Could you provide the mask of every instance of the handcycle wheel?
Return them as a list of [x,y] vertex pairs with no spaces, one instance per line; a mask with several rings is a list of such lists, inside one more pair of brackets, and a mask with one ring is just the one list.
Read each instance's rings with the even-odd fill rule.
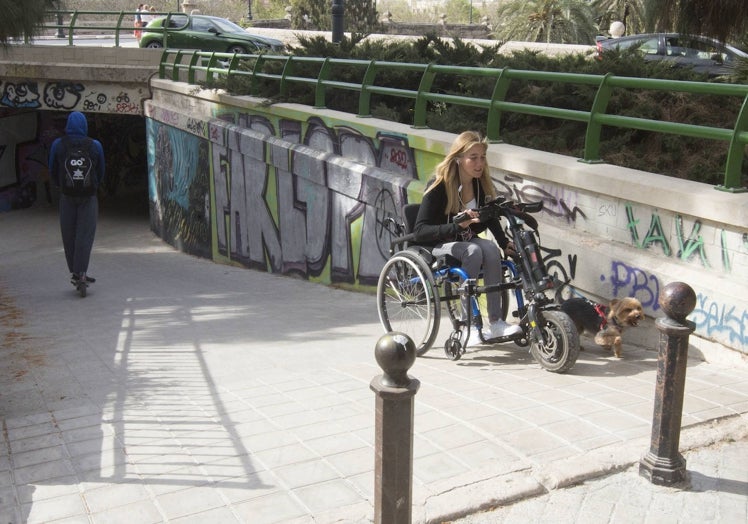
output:
[[532,340],[530,351],[534,359],[547,371],[558,373],[564,373],[570,370],[575,364],[579,354],[579,337],[576,329],[568,315],[561,311],[547,310],[543,312],[544,323],[542,327],[543,339],[542,343]]
[[421,356],[429,350],[433,343],[438,331],[441,313],[439,295],[435,286],[431,270],[417,254],[404,250],[395,254],[385,263],[380,274],[377,287],[377,307],[380,320],[385,332],[396,331],[404,333],[414,341],[417,355]]

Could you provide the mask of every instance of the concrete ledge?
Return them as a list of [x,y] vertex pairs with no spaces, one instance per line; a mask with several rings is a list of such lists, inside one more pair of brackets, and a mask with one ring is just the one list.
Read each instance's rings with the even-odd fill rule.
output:
[[152,75],[158,72],[162,51],[157,49],[84,47],[30,45],[8,46],[4,51],[0,51],[0,77],[23,79],[89,81],[143,83],[148,81]]

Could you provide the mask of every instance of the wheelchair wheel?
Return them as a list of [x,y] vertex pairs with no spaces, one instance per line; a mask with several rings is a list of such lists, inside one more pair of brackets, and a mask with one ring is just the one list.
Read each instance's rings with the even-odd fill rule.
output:
[[545,324],[542,328],[544,343],[532,342],[530,351],[534,359],[547,371],[558,373],[564,373],[570,370],[575,364],[579,354],[579,336],[573,323],[566,313],[559,311],[548,310],[543,312],[543,316]]
[[391,257],[385,264],[380,274],[377,287],[377,305],[380,322],[386,332],[397,331],[407,334],[415,343],[418,356],[422,355],[428,351],[433,343],[438,331],[441,311],[438,292],[434,284],[431,271],[422,259],[416,254],[406,251],[400,251]]

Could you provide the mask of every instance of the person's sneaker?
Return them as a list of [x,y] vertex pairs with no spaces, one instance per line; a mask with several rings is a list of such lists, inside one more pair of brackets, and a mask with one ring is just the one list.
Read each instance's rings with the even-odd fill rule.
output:
[[85,279],[87,283],[92,283],[96,282],[96,280],[95,278],[88,275],[87,276],[86,274]]
[[513,337],[523,333],[522,329],[519,325],[510,324],[502,320],[492,322],[485,331],[484,335],[489,339],[504,337]]

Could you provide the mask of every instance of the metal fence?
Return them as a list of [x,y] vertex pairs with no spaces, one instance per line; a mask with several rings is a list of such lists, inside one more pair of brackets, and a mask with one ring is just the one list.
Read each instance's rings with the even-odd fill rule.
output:
[[[134,11],[93,11],[59,10],[57,11],[48,11],[45,22],[40,26],[41,32],[49,31],[59,38],[67,38],[69,46],[75,45],[75,39],[84,37],[92,33],[101,34],[113,34],[115,40],[114,47],[120,47],[122,34],[132,34],[135,29],[134,24],[135,18],[138,13]],[[184,13],[166,12],[147,12],[140,15],[171,16]],[[168,38],[168,31],[161,28],[149,28],[149,31],[165,33],[165,44]],[[24,38],[25,43],[30,43],[32,37],[28,35]]]
[[[582,161],[590,163],[602,162],[600,155],[601,132],[604,126],[647,131],[728,142],[729,146],[723,182],[717,189],[735,192],[748,191],[741,183],[741,170],[748,141],[748,85],[619,77],[610,74],[598,75],[438,65],[262,54],[258,55],[242,55],[166,49],[163,53],[159,72],[161,78],[215,87],[219,78],[244,77],[250,79],[248,95],[257,95],[260,80],[277,82],[279,94],[284,95],[292,84],[304,85],[314,92],[315,107],[323,109],[328,91],[337,89],[358,92],[358,117],[370,117],[371,97],[376,94],[413,99],[413,127],[425,128],[429,102],[484,109],[487,113],[487,139],[496,142],[500,141],[500,123],[503,114],[511,112],[581,122],[587,124]],[[615,89],[636,89],[654,91],[689,93],[742,98],[743,103],[732,129],[646,119],[608,113],[610,97]],[[512,102],[505,99],[511,83],[535,81],[591,86],[597,90],[593,103],[587,111]],[[448,75],[485,77],[493,80],[493,93],[489,99],[433,92],[432,88],[437,75]],[[405,89],[376,84],[378,74],[386,70],[398,70],[421,74],[418,89]],[[337,81],[333,74],[335,65],[361,69],[361,83]],[[303,63],[316,65],[316,76],[303,76],[295,66]],[[267,67],[280,62],[280,67]]]

